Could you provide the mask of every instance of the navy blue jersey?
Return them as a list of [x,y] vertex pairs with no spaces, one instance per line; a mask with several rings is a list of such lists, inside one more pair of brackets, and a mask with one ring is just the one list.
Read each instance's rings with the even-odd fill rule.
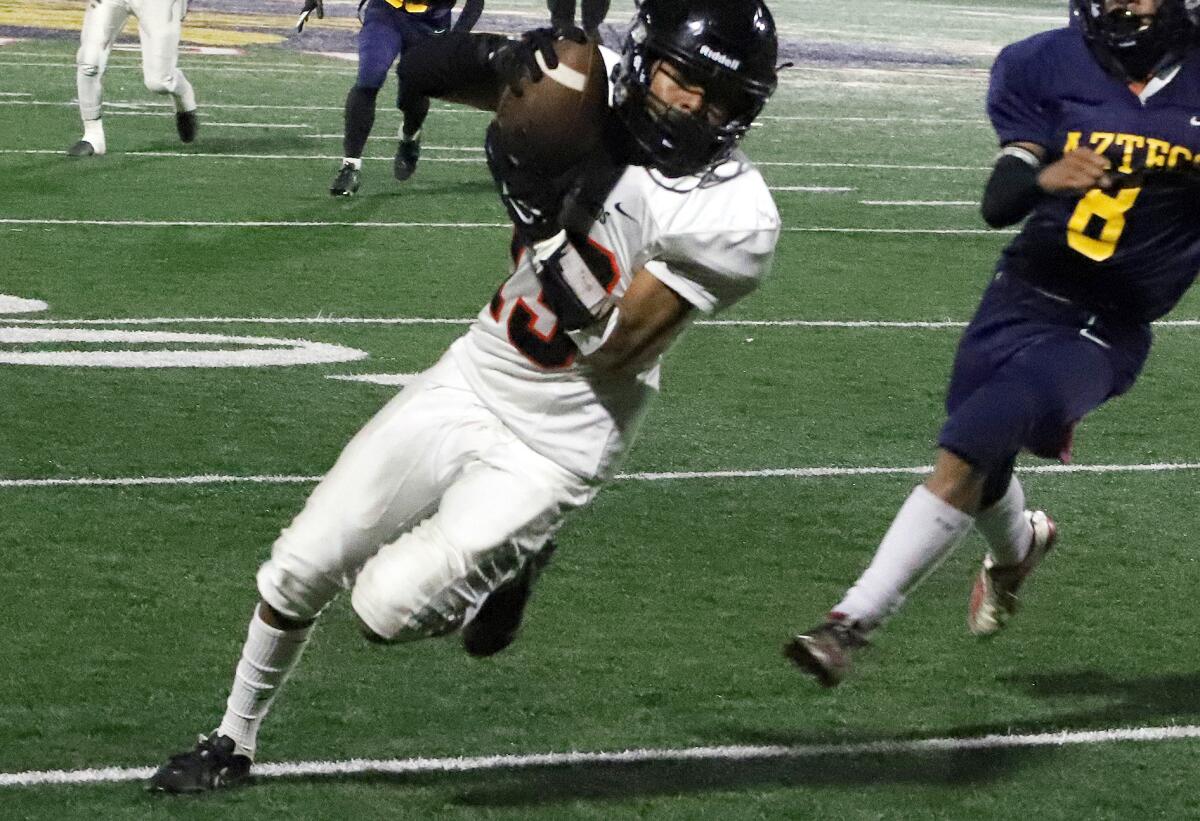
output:
[[1111,191],[1092,190],[1081,196],[1044,197],[1031,213],[1021,233],[1004,251],[999,269],[1060,294],[1101,314],[1142,322],[1161,317],[1177,303],[1200,271],[1200,54],[1192,53],[1165,87],[1142,100],[1126,84],[1108,74],[1092,56],[1078,28],[1064,28],[1034,36],[1004,48],[993,67],[987,109],[1001,143],[1030,142],[1045,147],[1047,164],[1080,146],[1108,156],[1122,187]]
[[388,5],[413,15],[430,21],[447,19],[446,14],[456,5],[456,0],[384,0]]

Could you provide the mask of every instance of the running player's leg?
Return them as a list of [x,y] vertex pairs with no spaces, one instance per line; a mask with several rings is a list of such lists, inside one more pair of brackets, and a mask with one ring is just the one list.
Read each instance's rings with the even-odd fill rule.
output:
[[85,11],[76,63],[77,95],[85,135],[68,150],[73,157],[106,154],[106,142],[102,121],[102,80],[113,44],[130,12],[125,0],[106,0],[100,3],[93,0]]
[[611,0],[582,0],[581,25],[587,35],[594,40],[599,40],[599,27],[607,15]]
[[329,192],[335,196],[350,196],[357,192],[364,150],[375,120],[376,99],[391,66],[400,52],[401,38],[398,19],[403,13],[381,0],[369,0],[365,8],[363,25],[358,36],[358,71],[355,83],[348,93],[344,108],[343,161]]
[[[146,88],[153,93],[171,96],[177,114],[190,115],[184,118],[194,124],[197,105],[194,90],[190,82],[178,67],[178,56],[183,16],[186,12],[186,0],[132,0],[138,18],[142,55],[143,79]],[[190,142],[194,137],[194,129],[187,131],[181,128],[180,135],[184,142]]]
[[491,445],[474,457],[442,495],[437,511],[410,531],[382,548],[365,564],[353,589],[352,604],[369,638],[395,643],[444,634],[460,628],[492,592],[518,577],[544,548],[568,511],[586,504],[597,488],[530,449],[497,419],[480,421],[490,429]]
[[[393,167],[395,179],[405,181],[414,174],[420,155],[421,132],[430,108],[430,98],[410,92],[401,78],[397,62],[397,105],[403,117]],[[404,18],[401,22],[402,37],[401,50],[411,47],[417,43],[449,28],[451,17],[450,9],[446,8],[443,13],[430,20],[411,18]]]
[[455,365],[445,358],[392,400],[350,441],[329,473],[322,479],[292,523],[283,530],[256,578],[261,600],[254,610],[221,723],[195,750],[174,757],[150,781],[151,788],[174,792],[204,791],[233,783],[247,773],[256,750],[258,732],[278,692],[299,661],[314,624],[324,607],[342,590],[352,585],[361,567],[380,546],[392,540],[435,510],[440,496],[474,451],[487,447],[486,432],[473,419],[480,412],[477,397],[464,385]]

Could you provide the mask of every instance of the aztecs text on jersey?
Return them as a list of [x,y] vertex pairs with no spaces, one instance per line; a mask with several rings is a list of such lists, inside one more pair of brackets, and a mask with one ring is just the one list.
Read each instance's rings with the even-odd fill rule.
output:
[[1094,189],[1081,196],[1044,197],[1002,257],[998,268],[1066,297],[1097,312],[1130,321],[1150,321],[1167,313],[1179,300],[1200,271],[1200,83],[1200,53],[1192,53],[1177,70],[1153,80],[1140,94],[1104,71],[1091,54],[1079,30],[1071,28],[1042,33],[1004,48],[993,67],[987,109],[1001,143],[1032,142],[1045,148],[1047,164],[1082,146],[1109,157],[1120,187],[1110,190]]
[[[541,298],[541,286],[525,254],[509,278],[451,350],[474,390],[527,445],[584,478],[606,478],[631,440],[647,400],[657,391],[659,366],[656,361],[638,373],[607,375],[589,369],[576,343],[587,349],[588,335],[603,333],[603,323],[568,337]],[[740,154],[733,160],[742,170],[718,183],[667,187],[647,169],[633,165],[627,169],[608,196],[601,217],[592,226],[585,251],[612,273],[606,284],[614,296],[621,297],[638,271],[644,268],[703,314],[721,310],[752,291],[769,269],[780,230],[780,218],[763,178]]]

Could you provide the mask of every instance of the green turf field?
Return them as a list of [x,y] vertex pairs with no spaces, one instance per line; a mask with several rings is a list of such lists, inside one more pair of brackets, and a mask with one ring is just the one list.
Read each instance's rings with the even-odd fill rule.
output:
[[[0,47],[0,313],[0,362],[81,351],[76,365],[0,364],[0,618],[0,818],[970,818],[1107,819],[1200,817],[1194,782],[1200,756],[1195,594],[1200,578],[1194,540],[1200,449],[1191,390],[1200,353],[1200,326],[1165,323],[1139,388],[1091,417],[1077,436],[1078,472],[1027,472],[1028,495],[1058,518],[1061,546],[1030,586],[1027,608],[1006,635],[982,645],[965,633],[965,600],[983,545],[975,536],[922,588],[837,692],[822,691],[780,658],[783,639],[819,619],[863,567],[917,474],[867,472],[929,464],[953,348],[1008,234],[984,231],[975,205],[995,148],[981,109],[988,65],[999,46],[1062,21],[1065,3],[1042,0],[845,0],[827,9],[806,0],[776,0],[780,29],[802,52],[749,143],[786,221],[772,280],[722,320],[696,325],[666,361],[663,392],[618,480],[568,524],[515,647],[493,660],[470,660],[453,639],[385,649],[361,641],[343,599],[332,607],[260,737],[260,762],[332,762],[198,801],[145,795],[136,776],[216,726],[255,593],[252,573],[344,443],[396,388],[329,377],[410,374],[431,364],[504,278],[507,231],[479,150],[486,116],[435,102],[418,175],[401,187],[389,175],[397,117],[385,88],[359,196],[343,202],[326,194],[340,156],[341,109],[353,65],[275,45],[181,59],[201,98],[201,139],[180,147],[167,109],[143,90],[137,52],[116,52],[106,81],[108,156],[78,163],[62,153],[77,138],[72,39],[29,35]],[[106,351],[165,357],[227,350],[330,351],[346,361],[250,367],[84,367]],[[375,765],[331,771],[355,758],[393,761],[394,773]],[[503,7],[533,17],[541,2],[514,0]],[[1200,319],[1190,296],[1169,319]],[[560,755],[630,751],[625,759]]]

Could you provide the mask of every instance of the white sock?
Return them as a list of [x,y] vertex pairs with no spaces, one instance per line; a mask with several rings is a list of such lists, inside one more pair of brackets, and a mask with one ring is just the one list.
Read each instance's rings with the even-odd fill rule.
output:
[[236,745],[236,753],[254,758],[257,734],[276,694],[298,661],[308,640],[312,627],[286,631],[272,627],[262,620],[256,607],[227,702],[227,710],[218,729],[219,734],[232,738]]
[[362,158],[357,158],[345,157],[342,162],[343,166],[347,164],[353,166],[357,170],[361,170],[362,162]]
[[906,594],[918,585],[959,543],[969,531],[973,518],[948,504],[921,485],[914,489],[900,509],[880,544],[869,566],[842,600],[831,612],[844,616],[847,621],[859,624],[869,631],[877,626],[903,604]]
[[176,112],[184,112],[196,110],[197,104],[194,89],[183,73],[177,69],[175,73],[175,88],[172,94]]
[[93,120],[84,120],[83,123],[84,130],[83,139],[91,144],[96,154],[104,154],[106,151],[106,140],[102,120],[98,118]]
[[1024,558],[1032,541],[1032,527],[1025,515],[1025,496],[1019,480],[1013,476],[1004,496],[994,504],[978,513],[975,520],[976,527],[989,544],[991,555],[998,566],[1009,566],[1019,564]]

